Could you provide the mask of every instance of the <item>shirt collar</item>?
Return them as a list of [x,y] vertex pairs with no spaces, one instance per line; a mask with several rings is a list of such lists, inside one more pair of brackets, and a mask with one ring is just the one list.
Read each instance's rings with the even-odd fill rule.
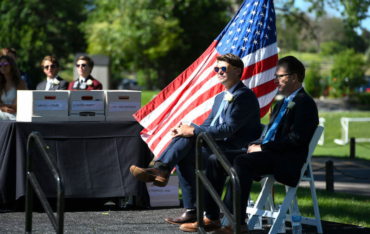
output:
[[88,77],[81,77],[80,75],[79,79],[80,83],[82,80],[82,82],[86,82],[86,81]]
[[49,79],[51,78],[47,78],[47,79],[49,82],[55,80],[53,79],[57,79],[59,76],[58,74],[56,77]]
[[300,88],[293,93],[287,98],[284,99],[287,99],[289,101],[293,101],[294,98],[299,91],[300,89],[301,91],[302,87]]
[[241,81],[240,81],[230,89],[228,91],[229,93],[234,94],[234,91],[236,87]]

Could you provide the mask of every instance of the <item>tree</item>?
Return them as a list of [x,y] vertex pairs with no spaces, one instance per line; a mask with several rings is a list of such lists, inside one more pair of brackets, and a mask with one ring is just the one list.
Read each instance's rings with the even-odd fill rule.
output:
[[72,53],[85,50],[85,45],[83,33],[77,27],[80,22],[86,20],[86,14],[85,5],[89,2],[88,0],[78,1],[71,0],[55,1],[27,0],[2,0],[0,3],[0,43],[1,47],[12,47],[16,49],[18,54],[19,59],[18,64],[20,68],[28,72],[31,76],[35,85],[44,77],[40,64],[44,56],[52,54],[60,58],[65,59]]
[[344,93],[348,95],[353,94],[355,88],[366,83],[365,76],[364,78],[365,70],[365,64],[363,60],[363,55],[355,52],[354,49],[348,49],[341,52],[334,57],[334,64],[331,72],[332,78],[330,83],[334,91],[332,95],[341,97]]
[[225,9],[227,4],[221,0],[198,0],[186,0],[182,1],[166,0],[149,1],[145,0],[112,0],[110,1],[95,1],[96,8],[89,13],[87,22],[82,24],[81,28],[86,32],[88,44],[88,52],[94,54],[103,54],[111,57],[112,64],[111,71],[118,78],[123,70],[133,70],[137,71],[144,70],[147,88],[151,89],[157,76],[159,88],[163,88],[176,77],[197,58],[201,55],[227,23],[230,16]]

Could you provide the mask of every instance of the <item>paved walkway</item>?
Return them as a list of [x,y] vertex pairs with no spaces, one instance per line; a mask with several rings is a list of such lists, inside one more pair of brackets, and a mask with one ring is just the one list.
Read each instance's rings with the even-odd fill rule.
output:
[[[332,159],[334,167],[343,172],[350,175],[358,178],[355,178],[344,175],[338,171],[334,169],[334,191],[353,194],[366,196],[370,197],[370,162],[366,161],[359,160],[343,159],[324,157],[312,157],[312,167],[314,172],[315,185],[316,189],[326,189],[326,183],[325,168],[320,170],[316,171],[315,170],[325,167],[325,162]],[[302,182],[301,185],[305,187],[309,187],[309,182]],[[368,179],[357,179],[359,178],[366,178]]]
[[[110,206],[88,211],[65,212],[64,233],[71,233],[75,234],[84,233],[123,233],[134,234],[132,233],[145,234],[160,233],[162,234],[183,233],[178,226],[169,224],[163,220],[167,217],[177,217],[184,209],[178,208],[155,210],[129,210],[119,211]],[[12,234],[20,233],[24,233],[25,227],[25,212],[13,212],[11,213],[0,213],[0,233]],[[346,234],[351,233],[362,234],[366,234],[370,233],[370,228],[366,228],[357,226],[322,221],[324,234]],[[33,233],[55,233],[49,220],[45,213],[39,213],[35,212],[33,215]],[[258,230],[251,232],[257,234],[268,233],[270,226],[264,221],[263,230]],[[315,227],[303,225],[303,233],[317,233]],[[289,223],[287,225],[287,234],[292,233]]]

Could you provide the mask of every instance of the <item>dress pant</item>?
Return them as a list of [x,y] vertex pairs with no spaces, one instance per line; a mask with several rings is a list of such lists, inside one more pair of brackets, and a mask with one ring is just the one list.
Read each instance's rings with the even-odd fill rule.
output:
[[[276,163],[282,156],[280,153],[266,151],[264,152],[256,152],[247,154],[245,151],[228,151],[230,152],[223,152],[231,164],[234,168],[239,178],[241,193],[241,224],[245,224],[246,214],[246,209],[253,180],[259,180],[263,176],[269,174],[273,174]],[[211,155],[208,160],[206,175],[209,180],[217,192],[221,196],[227,176],[222,167],[219,163],[215,155]],[[218,219],[221,211],[207,190],[205,190],[205,209],[207,217],[212,220]],[[231,213],[233,213],[233,205],[232,184],[229,183],[226,194],[225,193],[224,203]]]
[[[176,167],[177,172],[182,192],[184,207],[190,209],[195,208],[196,202],[196,177],[195,172],[196,164],[195,160],[196,154],[196,138],[194,137],[187,138],[181,137],[175,137],[171,142],[169,146],[163,152],[157,160],[167,164],[171,169]],[[237,148],[232,144],[226,141],[217,141],[217,145],[222,151],[231,150]],[[207,165],[207,161],[212,152],[209,147],[205,143],[202,148],[203,156],[203,165],[206,166]]]

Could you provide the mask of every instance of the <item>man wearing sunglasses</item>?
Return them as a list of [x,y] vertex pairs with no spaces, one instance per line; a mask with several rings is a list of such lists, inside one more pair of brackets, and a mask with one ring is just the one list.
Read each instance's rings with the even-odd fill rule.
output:
[[[240,79],[243,73],[244,65],[242,60],[237,56],[233,54],[226,54],[221,56],[217,57],[217,64],[214,70],[214,77],[224,86],[225,90],[216,96],[211,112],[208,117],[202,125],[193,127],[185,124],[181,124],[171,129],[172,140],[170,144],[160,156],[152,168],[148,169],[131,166],[130,171],[138,180],[145,182],[154,182],[154,185],[162,187],[167,184],[171,170],[176,167],[181,187],[185,211],[178,218],[167,218],[166,221],[172,224],[179,225],[196,221],[196,193],[195,170],[195,142],[198,135],[203,132],[209,133],[222,151],[241,149],[245,144],[257,139],[260,134],[260,110],[258,101],[255,94],[242,83]],[[206,165],[207,159],[212,153],[209,147],[205,144],[202,149],[203,153],[204,165]],[[210,222],[206,219],[207,230],[217,229],[221,227],[220,221]]]
[[58,75],[59,67],[59,63],[58,59],[54,56],[46,56],[43,60],[41,64],[44,72],[46,74],[47,78],[46,80],[41,82],[37,85],[36,90],[47,90],[45,91],[52,90],[67,90],[68,88],[69,82],[68,82],[63,79]]
[[90,57],[86,56],[80,56],[77,60],[76,65],[77,71],[79,75],[79,77],[77,80],[73,81],[69,84],[68,90],[102,90],[102,85],[98,80],[94,79],[91,75],[92,70],[94,66],[94,62]]

